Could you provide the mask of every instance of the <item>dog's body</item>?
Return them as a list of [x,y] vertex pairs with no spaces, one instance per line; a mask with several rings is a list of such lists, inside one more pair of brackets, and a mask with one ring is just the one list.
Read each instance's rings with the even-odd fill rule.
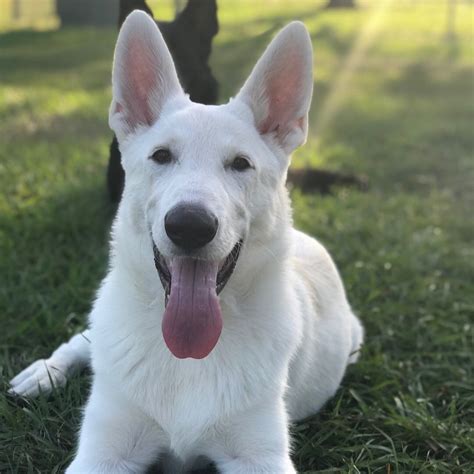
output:
[[[119,37],[114,61],[113,88],[110,122],[120,144],[126,179],[124,192],[113,227],[110,270],[99,291],[89,320],[94,381],[84,418],[77,455],[67,472],[141,472],[161,456],[170,452],[182,461],[183,470],[201,455],[213,461],[221,473],[295,472],[289,455],[288,422],[314,414],[336,392],[348,364],[355,361],[364,335],[360,323],[349,307],[340,277],[328,253],[317,241],[293,229],[290,205],[285,183],[290,153],[305,141],[312,88],[312,52],[309,36],[300,22],[289,25],[273,41],[236,98],[222,106],[194,105],[182,91],[168,51],[154,23],[143,13],[135,12],[127,18]],[[88,341],[74,339],[80,354]]]
[[[68,472],[141,472],[160,455],[171,451],[182,458],[186,467],[199,455],[215,461],[220,472],[293,472],[288,454],[287,419],[297,420],[315,413],[337,390],[348,363],[356,360],[356,353],[362,341],[361,325],[349,309],[337,271],[328,254],[320,244],[303,234],[291,229],[280,243],[288,252],[259,266],[269,255],[262,247],[239,264],[221,300],[224,317],[224,331],[214,351],[204,360],[181,360],[174,357],[160,337],[160,316],[164,309],[162,296],[157,299],[154,269],[147,257],[143,261],[149,281],[144,281],[143,267],[137,266],[133,276],[115,264],[100,292],[91,317],[95,381],[82,430],[78,457]],[[131,252],[137,244],[126,235],[125,247]],[[260,251],[266,256],[251,262]],[[282,400],[286,385],[286,408]]]

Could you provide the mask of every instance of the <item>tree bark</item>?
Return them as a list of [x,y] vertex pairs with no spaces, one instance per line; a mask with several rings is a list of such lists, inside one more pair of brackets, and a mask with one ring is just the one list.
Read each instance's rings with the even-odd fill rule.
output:
[[61,22],[61,26],[106,26],[116,24],[118,13],[118,0],[56,0],[56,11]]
[[355,8],[355,0],[329,0],[328,5],[327,3],[327,8]]
[[15,20],[19,20],[21,17],[21,7],[20,0],[15,0],[13,1],[12,10],[12,18]]
[[447,28],[447,32],[446,36],[450,39],[455,38],[456,34],[456,12],[457,0],[448,0],[447,11],[447,18],[446,22]]

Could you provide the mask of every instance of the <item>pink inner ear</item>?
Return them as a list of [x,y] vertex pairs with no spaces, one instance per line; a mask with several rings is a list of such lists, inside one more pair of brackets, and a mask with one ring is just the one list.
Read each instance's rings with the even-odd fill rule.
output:
[[122,74],[122,88],[123,104],[120,104],[116,107],[121,107],[126,110],[126,114],[127,122],[133,127],[139,124],[151,125],[157,117],[154,116],[149,99],[152,94],[158,90],[159,64],[159,59],[152,49],[152,45],[142,38],[134,36],[129,39],[125,53],[121,74]]
[[279,136],[283,136],[287,134],[289,130],[296,125],[301,127],[303,118],[298,116],[300,110],[303,79],[302,77],[304,65],[303,57],[297,53],[291,50],[280,55],[280,60],[273,67],[266,79],[265,91],[268,102],[268,114],[264,121],[260,124],[259,129],[262,134],[276,131]]

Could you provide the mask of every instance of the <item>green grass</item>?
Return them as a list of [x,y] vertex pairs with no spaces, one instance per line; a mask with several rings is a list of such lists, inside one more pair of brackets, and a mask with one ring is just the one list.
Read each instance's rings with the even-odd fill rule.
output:
[[[324,2],[220,1],[221,31],[215,43],[212,64],[220,82],[223,101],[237,88],[276,29],[294,17],[305,20],[314,41],[316,78],[309,143],[294,156],[294,166],[310,164],[365,174],[371,179],[369,193],[342,190],[329,197],[293,194],[296,224],[326,244],[341,270],[350,301],[366,327],[367,339],[360,362],[349,370],[340,391],[321,413],[294,427],[294,459],[300,472],[474,472],[474,222],[474,67],[474,5],[459,1],[455,37],[445,38],[446,4],[442,1],[392,1],[339,93],[332,91],[339,77],[347,73],[347,60],[381,2],[358,2],[363,6],[355,11],[329,11],[318,7]],[[16,402],[4,396],[9,378],[37,358],[47,356],[59,343],[83,326],[95,290],[106,269],[108,230],[114,212],[107,200],[104,181],[110,135],[107,126],[110,65],[116,31],[83,29],[45,32],[17,31],[0,35],[0,345],[0,472],[58,472],[70,461],[82,405],[88,392],[88,374],[75,377],[68,386],[48,399]],[[337,107],[328,114],[328,102],[336,97]]]

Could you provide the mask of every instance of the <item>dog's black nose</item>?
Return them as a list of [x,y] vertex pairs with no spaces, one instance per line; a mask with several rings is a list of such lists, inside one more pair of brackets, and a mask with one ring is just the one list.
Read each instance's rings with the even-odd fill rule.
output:
[[166,232],[169,238],[178,246],[188,251],[195,250],[204,246],[213,240],[217,232],[218,226],[218,218],[208,210],[200,206],[191,204],[182,204],[174,207],[167,213],[164,220]]

